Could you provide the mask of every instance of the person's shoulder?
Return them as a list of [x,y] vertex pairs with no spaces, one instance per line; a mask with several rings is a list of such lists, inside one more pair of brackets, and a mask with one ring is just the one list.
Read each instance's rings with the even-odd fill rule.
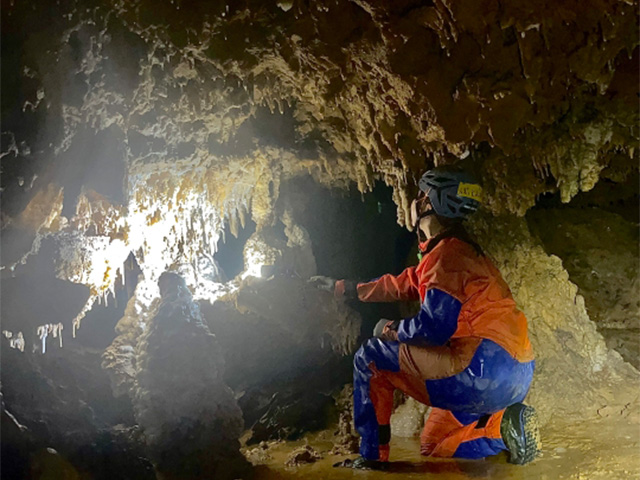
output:
[[480,257],[473,245],[461,239],[454,237],[449,237],[442,240],[431,253],[429,261],[431,267],[436,267],[449,271],[474,271],[480,268]]
[[461,255],[471,257],[476,257],[477,253],[476,248],[470,243],[460,238],[451,236],[444,239],[434,248],[434,252],[439,249],[439,255]]

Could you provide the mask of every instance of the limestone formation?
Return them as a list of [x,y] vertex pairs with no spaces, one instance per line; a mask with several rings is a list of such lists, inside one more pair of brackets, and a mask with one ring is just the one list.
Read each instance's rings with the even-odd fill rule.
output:
[[312,447],[308,445],[306,445],[293,451],[288,458],[285,463],[286,466],[291,467],[297,467],[301,465],[312,463],[316,462],[317,460],[322,459],[322,455]]
[[109,376],[114,395],[119,396],[125,395],[133,397],[133,390],[136,379],[136,348],[142,333],[148,326],[152,315],[157,307],[158,300],[147,306],[141,298],[144,285],[141,283],[127,303],[124,317],[119,320],[115,328],[118,335],[102,355],[102,367]]
[[422,431],[428,412],[429,408],[411,398],[407,398],[405,402],[396,408],[391,418],[391,428],[394,436],[403,437],[412,437],[417,435]]
[[560,257],[572,281],[578,286],[580,294],[584,296],[589,317],[596,322],[599,331],[605,338],[609,347],[617,350],[625,359],[639,369],[640,335],[640,288],[637,223],[630,222],[617,214],[594,206],[590,207],[536,210],[529,215],[529,223],[542,240],[546,250]]
[[492,258],[510,287],[518,305],[528,318],[531,339],[536,357],[536,371],[529,401],[538,408],[541,419],[546,422],[557,416],[564,418],[583,418],[596,417],[598,408],[604,405],[624,407],[627,403],[638,412],[637,388],[640,383],[638,371],[623,361],[618,353],[607,348],[604,340],[587,314],[584,298],[578,294],[578,288],[571,281],[559,258],[546,253],[540,243],[530,233],[525,220],[514,217],[493,217],[481,214],[473,223],[472,227],[486,253]]
[[182,278],[174,273],[164,273],[159,280],[162,299],[138,345],[136,360],[136,377],[134,407],[137,421],[142,429],[149,456],[159,474],[172,478],[206,478],[235,479],[245,472],[245,462],[239,451],[238,439],[243,428],[242,414],[231,391],[223,382],[224,363],[215,337],[203,322],[199,309]]
[[353,385],[348,383],[337,396],[335,400],[339,418],[338,419],[337,429],[334,433],[334,445],[330,453],[332,455],[350,455],[359,452],[359,439],[353,421]]

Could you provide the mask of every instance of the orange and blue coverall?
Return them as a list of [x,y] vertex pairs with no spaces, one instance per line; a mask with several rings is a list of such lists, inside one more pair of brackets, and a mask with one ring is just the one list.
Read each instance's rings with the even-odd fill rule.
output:
[[421,300],[421,310],[413,317],[402,320],[389,340],[371,338],[359,349],[354,358],[354,421],[361,438],[360,455],[369,460],[388,460],[390,435],[389,424],[393,406],[393,391],[398,388],[422,403],[433,407],[421,435],[421,454],[443,457],[479,458],[496,454],[506,449],[500,434],[500,424],[505,408],[512,404],[523,401],[531,384],[535,364],[527,330],[527,319],[518,309],[507,285],[491,261],[461,236],[444,235],[427,242],[424,255],[418,266],[406,268],[398,277],[388,274],[372,281],[356,285],[358,300],[368,302]]

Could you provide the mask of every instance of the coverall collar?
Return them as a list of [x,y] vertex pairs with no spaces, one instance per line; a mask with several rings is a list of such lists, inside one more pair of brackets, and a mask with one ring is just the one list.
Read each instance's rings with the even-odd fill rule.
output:
[[472,245],[479,255],[484,255],[479,245],[473,240],[465,229],[461,224],[456,224],[424,242],[420,242],[419,245],[420,252],[425,255],[431,252],[440,242],[446,238],[454,237]]

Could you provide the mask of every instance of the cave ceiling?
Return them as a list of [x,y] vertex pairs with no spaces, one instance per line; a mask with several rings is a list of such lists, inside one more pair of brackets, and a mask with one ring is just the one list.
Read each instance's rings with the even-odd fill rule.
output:
[[[481,168],[492,208],[522,213],[533,204],[536,194],[559,189],[566,201],[581,190],[590,189],[607,167],[619,170],[636,163],[616,157],[634,157],[637,140],[637,99],[638,29],[635,2],[441,2],[374,2],[358,1],[286,2],[144,2],[40,2],[3,5],[5,48],[18,48],[4,63],[3,90],[13,95],[3,103],[4,154],[70,162],[78,135],[109,131],[107,141],[120,145],[129,171],[159,163],[171,165],[171,170],[204,165],[211,180],[223,173],[231,180],[256,176],[256,191],[265,180],[304,170],[339,186],[353,180],[361,190],[370,189],[374,179],[380,179],[402,192],[425,167],[469,155]],[[233,195],[229,186],[212,194],[222,201]]]
[[378,180],[392,187],[400,224],[406,224],[409,200],[423,169],[461,159],[482,178],[489,211],[523,215],[542,193],[559,193],[563,201],[592,188],[601,177],[622,182],[638,165],[638,2],[597,0],[552,2],[500,1],[226,1],[125,1],[121,0],[2,2],[2,226],[5,231],[29,232],[37,239],[23,251],[6,250],[2,263],[7,268],[35,249],[42,234],[60,236],[58,277],[87,285],[95,296],[113,287],[115,268],[132,252],[153,279],[180,256],[194,258],[214,249],[226,221],[235,232],[250,216],[260,228],[275,222],[280,183],[299,174],[309,174],[319,183],[342,189],[354,186],[367,193]]

